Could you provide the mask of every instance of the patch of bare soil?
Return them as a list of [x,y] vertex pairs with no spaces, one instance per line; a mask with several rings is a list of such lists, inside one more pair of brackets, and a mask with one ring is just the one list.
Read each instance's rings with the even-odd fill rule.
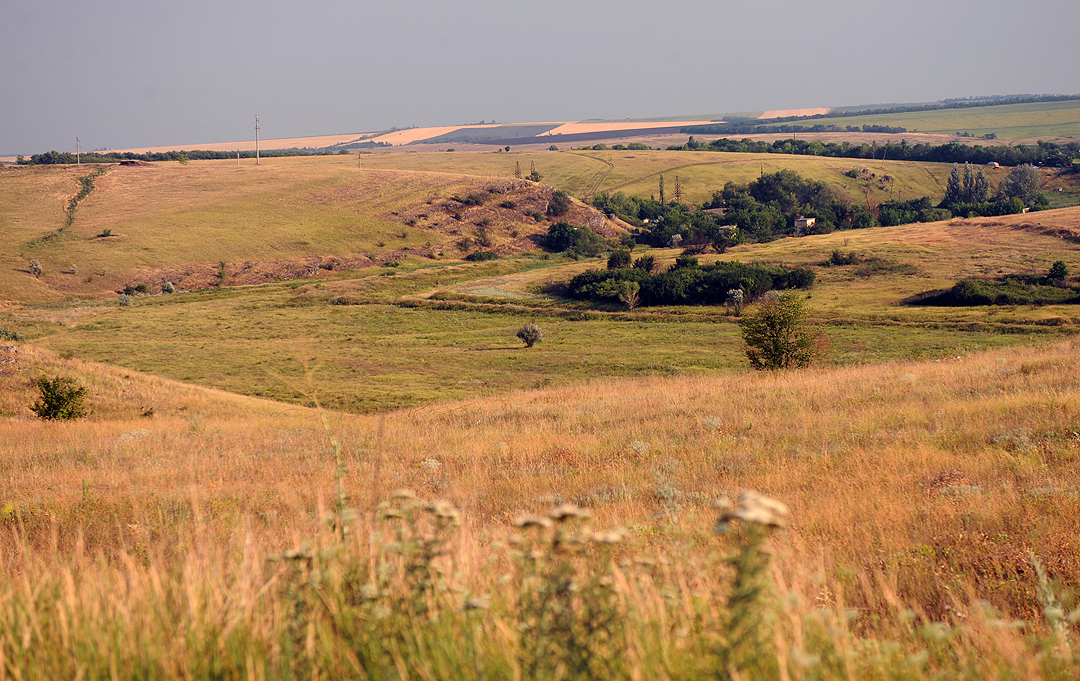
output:
[[432,197],[420,204],[379,216],[385,219],[398,221],[410,227],[431,231],[444,237],[448,246],[464,253],[474,250],[489,250],[504,256],[536,250],[539,235],[544,234],[554,221],[565,221],[577,227],[587,226],[605,238],[614,238],[623,231],[616,223],[606,218],[601,212],[574,199],[565,213],[551,216],[547,215],[555,190],[549,186],[525,180],[507,179],[494,179],[454,194]]

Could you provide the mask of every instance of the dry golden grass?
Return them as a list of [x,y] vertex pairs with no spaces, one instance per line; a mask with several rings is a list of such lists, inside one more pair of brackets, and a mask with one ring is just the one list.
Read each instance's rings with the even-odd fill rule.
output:
[[[9,505],[5,522],[34,547],[82,545],[107,556],[135,546],[146,555],[170,556],[199,511],[206,536],[221,542],[246,527],[264,553],[289,548],[314,531],[311,510],[337,492],[337,466],[332,441],[340,443],[343,487],[361,509],[370,510],[393,489],[405,487],[458,504],[477,542],[506,535],[513,516],[570,500],[593,509],[600,526],[625,524],[639,540],[663,547],[695,536],[714,497],[750,487],[786,501],[794,509],[788,565],[818,559],[847,588],[887,574],[900,596],[938,618],[976,595],[1017,616],[1036,613],[1027,551],[1038,554],[1054,578],[1076,584],[1080,571],[1074,528],[1079,521],[1080,375],[1076,343],[979,354],[953,361],[891,364],[776,374],[611,380],[369,417],[326,414],[231,396],[80,362],[58,360],[44,351],[19,346],[18,374],[5,365],[3,412],[19,414],[0,419],[0,500]],[[38,371],[79,376],[91,385],[94,416],[75,423],[39,423],[21,407],[33,398],[28,378]],[[153,418],[140,417],[143,402],[156,405]]]

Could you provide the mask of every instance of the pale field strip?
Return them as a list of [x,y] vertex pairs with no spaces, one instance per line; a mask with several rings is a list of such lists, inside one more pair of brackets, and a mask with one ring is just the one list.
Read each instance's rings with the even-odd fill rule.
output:
[[828,106],[821,108],[812,108],[781,110],[767,111],[757,118],[760,120],[787,117],[808,116],[828,114],[832,110]]
[[679,128],[684,126],[709,124],[713,121],[701,120],[699,121],[660,121],[638,122],[601,123],[587,122],[567,122],[541,136],[551,136],[563,134],[573,134],[628,130],[647,129],[666,127]]

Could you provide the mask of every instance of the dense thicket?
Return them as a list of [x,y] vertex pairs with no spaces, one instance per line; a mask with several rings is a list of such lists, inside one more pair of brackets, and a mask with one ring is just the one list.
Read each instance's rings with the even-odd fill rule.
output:
[[686,206],[617,193],[612,195],[601,193],[592,199],[594,206],[641,228],[638,241],[660,247],[701,244],[711,244],[720,250],[749,238],[764,241],[796,233],[795,220],[798,215],[815,218],[815,223],[807,233],[825,233],[838,229],[866,228],[878,224],[875,215],[865,207],[854,205],[840,192],[824,182],[806,179],[790,169],[761,176],[745,186],[730,181],[704,205],[703,209],[724,209],[722,214],[718,211],[692,210]]
[[729,290],[742,289],[747,299],[756,298],[771,290],[806,288],[812,285],[815,279],[814,271],[803,268],[788,269],[778,266],[732,262],[720,262],[710,265],[698,265],[696,258],[683,256],[667,271],[654,274],[644,267],[598,270],[590,270],[574,277],[568,284],[567,293],[570,297],[585,300],[613,302],[621,300],[627,290],[636,285],[641,305],[720,305],[725,303]]

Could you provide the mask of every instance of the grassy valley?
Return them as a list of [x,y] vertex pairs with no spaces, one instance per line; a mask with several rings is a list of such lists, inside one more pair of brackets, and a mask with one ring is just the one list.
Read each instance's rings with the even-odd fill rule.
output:
[[[269,160],[258,167],[211,160],[106,169],[67,220],[69,203],[91,169],[60,166],[0,170],[0,473],[0,676],[19,678],[465,678],[1066,679],[1076,673],[1076,538],[1080,413],[1075,304],[945,307],[911,304],[916,296],[969,278],[1042,277],[1059,261],[1071,286],[1080,267],[1080,208],[845,231],[737,245],[696,258],[811,268],[817,280],[798,294],[828,345],[815,367],[781,372],[750,372],[736,314],[720,305],[635,307],[567,298],[565,286],[577,273],[606,266],[606,258],[544,253],[538,243],[556,219],[589,226],[615,244],[631,227],[580,202],[603,190],[650,196],[662,171],[670,189],[676,171],[690,201],[783,167],[836,186],[856,201],[943,194],[950,165],[874,162],[869,189],[848,176],[849,160],[740,153],[563,151],[363,154]],[[53,423],[33,416],[37,378],[71,377],[87,387],[87,418]],[[634,247],[632,257],[653,256],[660,271],[676,263],[683,249]],[[527,349],[514,335],[528,321],[541,326],[544,340]],[[575,196],[564,215],[547,215],[557,189]],[[789,506],[753,506],[753,489]],[[724,532],[713,531],[721,515],[740,517]],[[535,164],[544,184],[519,180]],[[493,260],[464,260],[482,248]]]

